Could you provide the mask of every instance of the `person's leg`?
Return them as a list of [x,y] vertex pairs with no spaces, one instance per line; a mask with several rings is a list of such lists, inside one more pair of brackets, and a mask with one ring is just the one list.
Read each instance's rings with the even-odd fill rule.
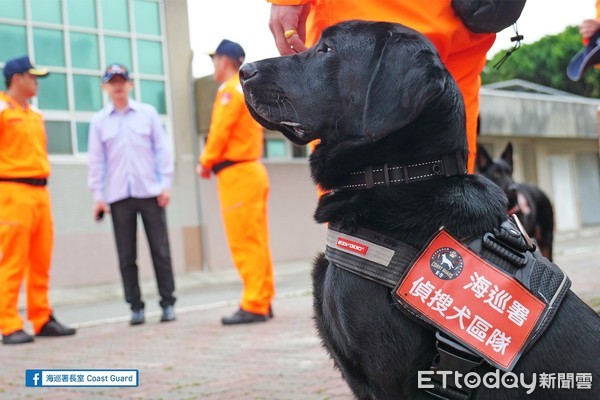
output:
[[255,314],[268,315],[272,292],[272,268],[268,243],[266,208],[265,200],[268,189],[268,178],[263,165],[259,163],[244,163],[223,171],[219,175],[218,188],[225,231],[234,263],[244,283],[241,305],[242,310]]
[[144,309],[144,303],[142,300],[139,284],[137,260],[137,210],[134,199],[129,198],[110,204],[114,233],[125,296],[126,301],[129,303],[132,311],[136,311]]
[[481,42],[450,53],[444,63],[455,80],[463,96],[465,106],[467,139],[469,155],[468,156],[468,173],[475,173],[475,161],[477,145],[477,134],[479,110],[479,92],[481,85],[481,80],[480,75],[486,63],[486,52],[493,42],[493,37],[489,37]]
[[29,266],[30,229],[33,210],[29,199],[23,191],[23,185],[14,183],[0,183],[0,322],[0,332],[6,336],[23,329],[24,323],[18,312],[18,302],[19,290],[25,273]]
[[174,296],[175,288],[169,242],[165,208],[159,206],[155,197],[148,199],[137,199],[150,249],[159,293],[161,297],[160,304],[163,309],[174,304],[176,300]]
[[39,333],[41,329],[49,320],[52,313],[48,297],[52,248],[53,244],[53,223],[51,214],[50,197],[46,188],[33,188],[31,195],[35,197],[36,201],[35,219],[30,240],[30,267],[27,276],[27,292],[28,318],[32,323],[35,334]]

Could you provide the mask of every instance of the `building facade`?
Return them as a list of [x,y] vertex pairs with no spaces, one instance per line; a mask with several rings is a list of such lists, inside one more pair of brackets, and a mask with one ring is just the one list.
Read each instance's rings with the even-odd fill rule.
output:
[[[191,56],[186,0],[0,0],[0,70],[7,59],[28,54],[34,65],[48,69],[51,75],[39,81],[39,95],[31,101],[44,114],[48,139],[48,148],[52,171],[49,182],[55,230],[52,276],[52,283],[59,286],[115,281],[119,280],[117,257],[109,219],[99,224],[92,220],[92,199],[87,187],[87,139],[89,122],[93,114],[107,103],[107,96],[101,92],[101,77],[106,65],[119,62],[129,68],[134,84],[133,98],[153,105],[159,112],[174,155],[176,168],[172,202],[167,209],[174,265],[176,273],[201,268],[201,255],[197,182],[193,172],[197,142],[193,126]],[[140,234],[139,260],[142,276],[150,276],[152,271],[145,239]],[[0,90],[5,90],[3,79]]]

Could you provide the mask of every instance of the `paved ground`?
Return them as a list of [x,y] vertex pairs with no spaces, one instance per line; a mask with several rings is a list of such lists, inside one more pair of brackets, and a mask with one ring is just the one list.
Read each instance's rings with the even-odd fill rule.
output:
[[[144,282],[144,292],[148,299],[148,322],[143,326],[129,327],[127,309],[121,299],[121,288],[117,285],[52,290],[51,296],[58,318],[79,327],[78,335],[70,338],[54,339],[37,339],[34,344],[19,346],[0,346],[0,399],[193,399],[350,399],[351,394],[321,347],[313,329],[309,275],[309,261],[277,265],[278,296],[274,302],[275,318],[267,323],[243,327],[222,327],[219,322],[220,317],[234,310],[240,287],[235,271],[195,273],[177,277],[179,297],[177,322],[159,324],[153,281]],[[571,276],[574,291],[596,308],[600,308],[600,229],[558,237],[554,260]],[[25,369],[140,369],[140,384],[139,388],[25,388],[24,383]]]

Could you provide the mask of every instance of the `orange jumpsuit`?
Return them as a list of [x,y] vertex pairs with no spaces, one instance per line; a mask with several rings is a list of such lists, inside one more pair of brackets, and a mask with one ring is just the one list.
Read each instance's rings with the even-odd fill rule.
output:
[[443,62],[457,82],[465,100],[467,121],[467,136],[469,151],[469,171],[474,172],[477,132],[477,118],[479,111],[478,93],[481,84],[480,74],[486,64],[486,54],[495,39],[495,34],[475,34],[467,29],[451,7],[451,0],[310,0],[268,0],[271,4],[282,5],[297,5],[311,3],[311,10],[307,20],[306,33],[306,45],[311,46],[317,42],[322,31],[332,25],[345,21],[357,19],[400,23],[421,32],[431,40],[437,49]]
[[273,269],[269,245],[267,211],[267,201],[269,189],[269,181],[266,169],[259,160],[262,155],[263,143],[263,129],[251,116],[245,103],[238,75],[237,74],[219,87],[214,104],[208,139],[200,161],[203,167],[211,169],[217,164],[224,161],[243,161],[217,172],[218,189],[219,197],[226,235],[234,263],[241,276],[244,287],[242,295],[241,308],[246,311],[267,316],[271,300],[274,294]]
[[[3,335],[8,335],[23,328],[23,321],[18,313],[18,296],[22,280],[26,275],[27,303],[27,314],[36,334],[49,319],[51,310],[48,299],[49,275],[53,236],[53,224],[51,214],[49,192],[45,186],[33,186],[26,184],[0,181],[0,330]],[[0,178],[45,178],[49,176],[50,168],[46,148],[47,141],[44,123],[41,115],[29,106],[23,107],[5,93],[0,92]]]

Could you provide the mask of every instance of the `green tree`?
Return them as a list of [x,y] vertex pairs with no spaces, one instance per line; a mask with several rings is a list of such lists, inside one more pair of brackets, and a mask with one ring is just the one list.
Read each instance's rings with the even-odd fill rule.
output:
[[504,56],[505,51],[498,52],[487,64],[482,75],[483,84],[513,79],[521,79],[584,96],[600,98],[600,69],[588,69],[577,83],[572,81],[566,75],[567,65],[575,54],[584,47],[577,26],[569,26],[559,34],[546,36],[531,44],[524,45],[510,56],[498,70],[492,67]]

